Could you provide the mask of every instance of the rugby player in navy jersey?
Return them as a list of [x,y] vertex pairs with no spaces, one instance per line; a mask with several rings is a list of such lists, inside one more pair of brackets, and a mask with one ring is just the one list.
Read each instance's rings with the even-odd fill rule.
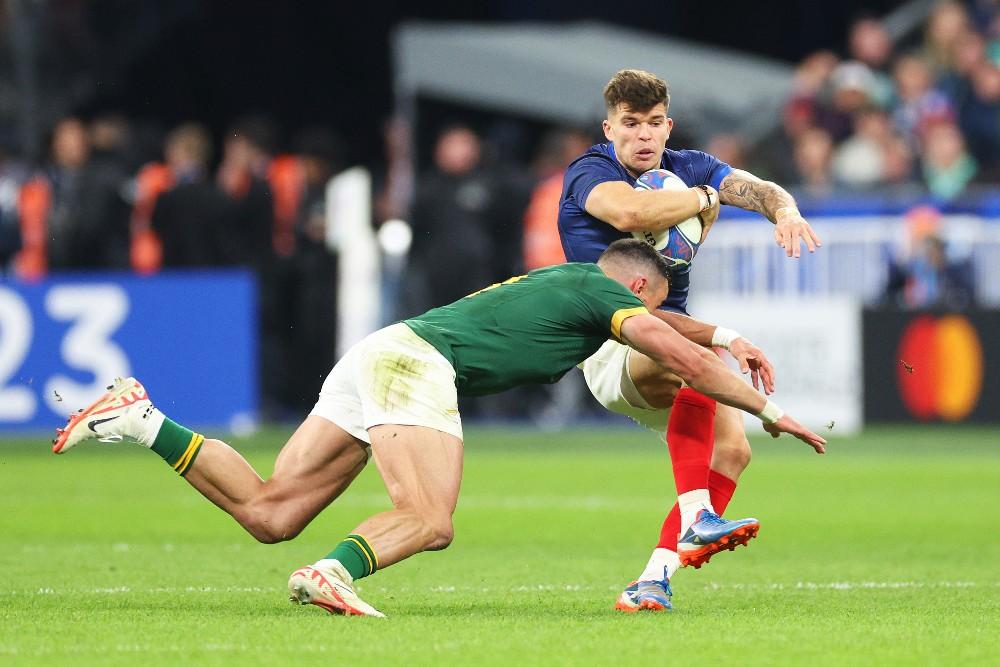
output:
[[[781,187],[734,168],[705,153],[691,150],[674,151],[665,147],[673,126],[666,81],[649,72],[628,69],[617,72],[604,89],[607,116],[602,125],[608,142],[594,146],[567,167],[557,223],[568,262],[594,262],[614,240],[631,237],[634,232],[660,232],[698,214],[703,223],[702,243],[718,216],[720,203],[758,212],[774,224],[774,238],[790,258],[799,258],[802,242],[813,253],[821,241],[796,208],[794,198]],[[625,612],[671,609],[669,579],[682,564],[698,568],[717,552],[746,543],[756,535],[760,525],[755,518],[728,522],[721,517],[751,456],[740,413],[684,386],[677,376],[643,354],[611,340],[581,366],[591,392],[606,407],[661,433],[665,430],[679,499],[665,519],[657,546],[640,577],[621,594],[615,607]],[[671,269],[669,294],[655,314],[694,343],[729,350],[756,387],[773,392],[773,369],[762,351],[736,332],[692,319],[687,312],[690,264]],[[635,190],[635,181],[642,173],[655,168],[668,169],[690,187],[686,190]]]

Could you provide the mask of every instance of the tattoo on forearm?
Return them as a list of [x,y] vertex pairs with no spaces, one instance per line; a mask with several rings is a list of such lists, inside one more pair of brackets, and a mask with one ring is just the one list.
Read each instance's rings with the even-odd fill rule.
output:
[[721,203],[735,206],[748,210],[759,212],[773,221],[776,210],[786,206],[795,206],[794,198],[786,191],[775,183],[764,181],[742,170],[735,170],[724,178],[720,186],[719,194]]

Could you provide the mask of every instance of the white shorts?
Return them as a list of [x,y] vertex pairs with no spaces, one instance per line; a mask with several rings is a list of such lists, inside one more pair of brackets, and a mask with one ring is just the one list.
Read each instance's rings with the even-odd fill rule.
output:
[[438,350],[411,330],[406,324],[397,323],[371,334],[355,345],[338,361],[323,384],[318,400],[310,414],[325,418],[367,444],[371,442],[367,429],[382,424],[412,425],[429,427],[463,439],[461,420],[458,410],[454,368]]
[[593,395],[604,407],[613,412],[624,415],[641,425],[657,432],[663,436],[666,430],[670,412],[669,408],[659,409],[651,407],[642,397],[633,382],[628,369],[628,359],[631,348],[614,340],[607,340],[598,351],[578,366],[582,369],[588,387]]

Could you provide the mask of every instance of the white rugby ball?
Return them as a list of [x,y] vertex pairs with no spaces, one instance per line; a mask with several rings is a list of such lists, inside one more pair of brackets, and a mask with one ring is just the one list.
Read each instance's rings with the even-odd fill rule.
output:
[[[685,220],[668,229],[658,232],[644,231],[632,232],[633,237],[646,241],[655,248],[676,266],[689,264],[697,252],[701,239],[703,226],[700,218],[696,215]],[[642,174],[636,181],[635,190],[656,190],[660,189],[685,190],[690,187],[668,169],[653,169]]]

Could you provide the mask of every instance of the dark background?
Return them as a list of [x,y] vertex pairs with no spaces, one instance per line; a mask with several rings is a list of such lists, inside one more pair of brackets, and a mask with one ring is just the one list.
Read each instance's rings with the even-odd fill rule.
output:
[[[793,63],[819,48],[841,51],[848,24],[864,12],[884,15],[902,3],[893,1],[707,3],[703,1],[679,0],[627,5],[589,0],[528,3],[505,0],[486,3],[460,3],[202,2],[178,0],[168,3],[139,3],[118,0],[98,2],[55,2],[57,20],[65,21],[68,38],[54,47],[77,66],[90,67],[97,88],[74,110],[85,115],[113,111],[169,126],[188,119],[200,119],[218,134],[234,118],[251,112],[269,114],[286,133],[311,123],[332,125],[344,136],[351,161],[370,164],[382,158],[381,125],[393,108],[390,37],[393,26],[407,19],[491,22],[596,20],[774,57]],[[73,24],[82,21],[86,26],[83,37],[74,36]]]

